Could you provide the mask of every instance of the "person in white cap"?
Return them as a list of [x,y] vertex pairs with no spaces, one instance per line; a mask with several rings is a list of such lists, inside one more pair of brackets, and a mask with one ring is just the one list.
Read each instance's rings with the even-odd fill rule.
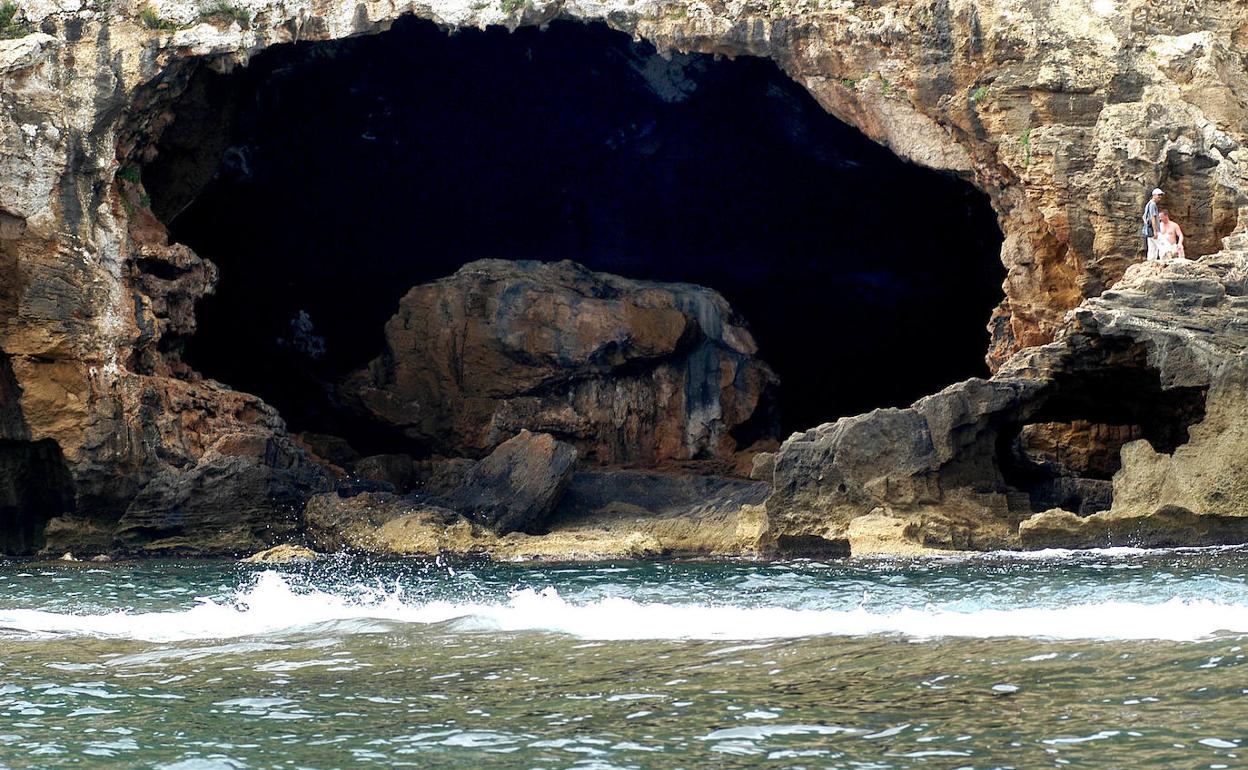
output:
[[1150,199],[1146,204],[1143,215],[1144,224],[1142,229],[1142,233],[1146,240],[1147,259],[1151,261],[1159,259],[1159,251],[1157,239],[1160,232],[1159,211],[1159,204],[1164,193],[1160,188],[1155,188]]

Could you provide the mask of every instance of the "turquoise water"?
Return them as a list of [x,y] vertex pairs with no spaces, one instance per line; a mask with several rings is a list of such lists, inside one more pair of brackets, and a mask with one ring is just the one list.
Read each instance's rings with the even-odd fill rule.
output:
[[1243,649],[1248,631],[1248,550],[1198,549],[1174,552],[1124,550],[908,561],[523,566],[335,559],[304,566],[261,568],[228,563],[0,564],[0,768],[121,767],[205,770],[220,768],[835,768],[1213,768],[1242,766],[1248,727],[1248,676]]

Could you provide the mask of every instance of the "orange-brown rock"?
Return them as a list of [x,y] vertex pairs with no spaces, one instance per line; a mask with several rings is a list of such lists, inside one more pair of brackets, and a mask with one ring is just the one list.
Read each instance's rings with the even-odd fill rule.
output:
[[1024,426],[1019,437],[1019,447],[1029,461],[1041,465],[1051,465],[1061,472],[1094,478],[1110,479],[1119,466],[1119,454],[1124,444],[1143,438],[1143,429],[1138,425],[1111,425],[1080,420],[1067,423],[1038,423]]
[[765,422],[777,377],[759,358],[753,337],[718,293],[699,286],[636,281],[588,270],[572,262],[545,263],[486,260],[468,264],[451,277],[413,288],[401,301],[398,313],[386,324],[386,352],[341,388],[366,415],[401,429],[410,438],[444,454],[482,455],[522,429],[546,431],[576,446],[583,458],[603,462],[647,463],[728,456],[738,447],[732,431],[751,419]]

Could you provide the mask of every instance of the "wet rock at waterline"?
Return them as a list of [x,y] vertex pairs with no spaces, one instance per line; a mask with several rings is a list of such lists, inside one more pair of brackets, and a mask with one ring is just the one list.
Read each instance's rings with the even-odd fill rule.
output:
[[1150,547],[1167,548],[1240,544],[1248,542],[1248,517],[1199,514],[1178,506],[1162,506],[1148,514],[1109,511],[1082,517],[1065,510],[1055,509],[1034,515],[1020,524],[1020,540],[1025,549],[1064,548]]
[[778,378],[761,359],[748,329],[720,294],[699,286],[638,281],[588,270],[572,262],[547,263],[489,260],[470,263],[448,278],[413,288],[402,300],[397,314],[386,325],[386,352],[340,388],[364,415],[402,430],[409,439],[444,454],[481,456],[520,429],[547,430],[574,444],[583,458],[605,463],[661,463],[666,461],[725,457],[758,438],[770,438],[776,428],[772,401]]
[[243,559],[243,563],[258,564],[295,564],[313,561],[322,555],[304,546],[289,544],[282,544],[253,554]]
[[434,555],[487,556],[497,559],[557,561],[585,559],[753,555],[759,553],[767,522],[762,504],[770,489],[767,484],[731,478],[648,471],[595,469],[576,472],[539,536],[517,532],[501,534],[437,503],[447,500],[382,493],[366,493],[347,498],[333,493],[313,497],[305,512],[308,538],[315,547],[328,551],[346,550],[385,555]]
[[577,457],[577,450],[547,434],[534,434],[525,430],[501,445],[469,470],[462,484],[443,498],[447,507],[457,511],[470,520],[500,533],[516,531],[537,531],[544,525],[561,498],[573,474]]
[[312,547],[325,552],[342,551],[387,552],[379,532],[387,523],[400,518],[413,516],[444,526],[460,520],[455,512],[388,492],[367,492],[348,497],[332,492],[314,496],[308,502],[303,513],[305,533]]
[[91,450],[70,466],[77,479],[76,505],[49,520],[39,543],[43,552],[108,553],[118,551],[155,555],[186,555],[254,552],[297,535],[300,513],[309,495],[334,488],[333,476],[313,461],[285,431],[281,418],[263,402],[210,381],[184,382],[176,379],[152,377],[130,383],[144,388],[136,394],[125,391],[111,394],[116,412],[107,424],[117,432],[102,435],[103,425],[87,433]]
[[401,515],[421,510],[440,510],[443,518],[455,514],[500,534],[516,531],[536,531],[542,527],[558,505],[575,470],[576,450],[548,435],[522,431],[466,470],[453,488],[440,495],[425,489],[406,496],[385,492],[370,492],[349,496],[333,493],[312,498],[304,512],[305,526],[317,547],[332,549],[340,547],[364,548],[365,532]]

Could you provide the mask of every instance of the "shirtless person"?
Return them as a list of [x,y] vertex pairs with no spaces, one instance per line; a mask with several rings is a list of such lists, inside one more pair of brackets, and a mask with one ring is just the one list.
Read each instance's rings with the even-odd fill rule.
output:
[[1158,258],[1162,260],[1176,257],[1185,258],[1184,241],[1184,235],[1178,223],[1171,219],[1166,211],[1161,211],[1158,216],[1159,224],[1159,229],[1157,237],[1158,247]]

